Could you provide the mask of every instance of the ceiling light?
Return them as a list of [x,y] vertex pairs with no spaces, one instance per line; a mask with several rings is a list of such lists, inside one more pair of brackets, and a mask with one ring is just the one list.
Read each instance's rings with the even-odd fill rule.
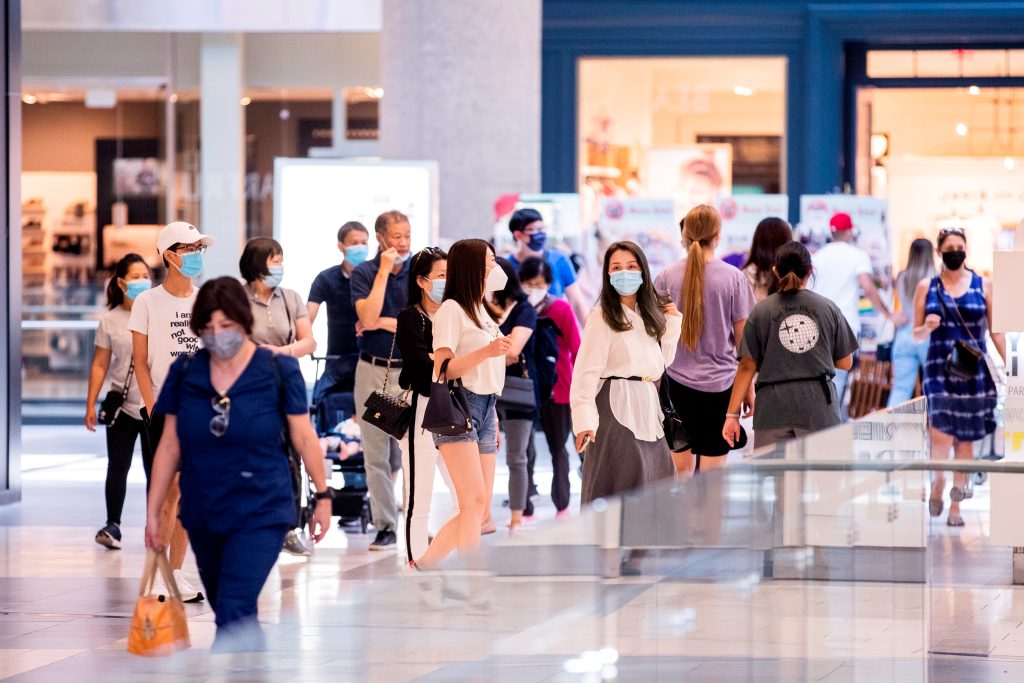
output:
[[966,124],[962,122],[956,124],[955,129],[956,134],[962,137],[968,135],[968,128]]
[[979,87],[975,85],[971,85],[968,89],[968,93],[973,96],[977,96],[980,95],[981,91]]
[[1008,156],[1003,159],[1003,164],[1004,168],[1008,171],[1013,171],[1016,167],[1016,162],[1013,156]]
[[733,89],[734,95],[748,97],[753,95],[754,91],[752,88],[744,86],[735,86]]
[[35,95],[29,94],[23,94],[22,99],[23,103],[31,105],[36,103],[37,99]]
[[872,134],[870,137],[870,152],[871,158],[876,160],[885,156],[888,152],[889,142],[889,138],[887,134]]
[[175,103],[178,101],[179,97],[177,93],[173,93],[169,96],[170,102]]
[[245,96],[240,99],[240,104],[243,106],[248,106],[252,101],[250,97],[246,96]]

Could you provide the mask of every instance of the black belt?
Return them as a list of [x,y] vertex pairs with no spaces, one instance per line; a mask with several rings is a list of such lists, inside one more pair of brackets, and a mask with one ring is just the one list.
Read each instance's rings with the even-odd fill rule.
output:
[[648,382],[654,382],[661,378],[655,378],[647,376],[631,376],[627,377],[615,376],[610,376],[606,377],[601,377],[602,380],[621,380],[625,381]]
[[[382,367],[387,367],[389,363],[388,359],[378,357],[365,353],[360,353],[360,360],[364,361],[372,365]],[[403,364],[401,359],[392,359],[390,362],[391,367],[393,368],[402,369]]]
[[820,384],[828,404],[832,404],[832,396],[830,382],[831,376],[824,373],[817,376],[809,377],[786,379],[771,381],[758,382],[755,386],[755,391],[760,391],[763,387],[768,386],[800,382],[816,382]]

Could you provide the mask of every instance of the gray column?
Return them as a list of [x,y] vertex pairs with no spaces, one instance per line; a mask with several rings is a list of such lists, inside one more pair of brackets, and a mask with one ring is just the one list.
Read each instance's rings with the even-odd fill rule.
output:
[[380,150],[383,158],[437,160],[440,167],[440,228],[443,241],[469,237],[490,237],[493,225],[493,201],[503,193],[540,191],[540,110],[541,0],[383,0],[381,47],[381,85],[384,91],[381,110]]
[[244,144],[245,126],[243,108],[240,103],[244,85],[243,58],[243,38],[238,34],[203,34],[200,53],[200,124],[201,142],[200,165],[200,231],[214,237],[217,243],[207,253],[203,279],[226,275],[238,276],[238,263],[245,238],[245,208],[244,204],[245,154]]

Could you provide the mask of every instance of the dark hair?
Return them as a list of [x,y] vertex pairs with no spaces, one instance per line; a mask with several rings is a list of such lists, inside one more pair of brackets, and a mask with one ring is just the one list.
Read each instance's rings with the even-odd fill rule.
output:
[[641,268],[643,282],[637,292],[637,311],[643,320],[647,334],[660,341],[666,330],[666,322],[662,307],[668,301],[657,294],[653,284],[647,259],[639,246],[630,241],[620,241],[609,246],[605,253],[604,260],[600,301],[604,321],[612,329],[621,333],[632,328],[623,312],[620,295],[611,285],[609,272],[611,258],[616,251],[626,251],[635,257]]
[[199,288],[193,308],[190,327],[197,336],[201,335],[202,331],[209,323],[215,311],[220,310],[226,317],[242,326],[248,336],[252,333],[254,320],[249,300],[245,288],[234,278],[225,276],[209,280]]
[[383,213],[378,216],[375,222],[375,232],[378,234],[386,234],[388,227],[393,224],[398,223],[408,223],[409,219],[406,215],[396,210],[392,210]]
[[509,231],[513,233],[524,230],[529,225],[535,222],[544,220],[542,216],[537,210],[530,208],[522,208],[515,211],[509,221]]
[[490,243],[480,239],[463,239],[454,243],[449,251],[448,275],[445,288],[444,301],[455,300],[474,324],[480,328],[481,324],[478,314],[478,307],[482,304],[490,317],[496,322],[500,320],[500,313],[484,297],[484,280],[487,272],[486,265],[486,251],[494,251]]
[[408,289],[407,306],[417,306],[421,304],[423,291],[417,282],[420,277],[427,278],[437,261],[447,260],[447,253],[436,247],[428,247],[412,255],[408,277]]
[[784,244],[793,239],[791,226],[782,218],[774,217],[768,217],[759,222],[754,232],[751,247],[746,261],[743,266],[744,270],[752,265],[755,269],[754,282],[761,287],[769,288],[775,279],[771,270],[776,261],[778,249]]
[[254,238],[247,242],[240,258],[239,267],[242,278],[249,284],[269,274],[267,262],[272,256],[283,255],[283,249],[277,241],[269,238]]
[[117,282],[118,279],[125,279],[132,264],[139,263],[146,265],[144,258],[136,253],[129,253],[120,259],[115,266],[114,271],[107,285],[106,289],[107,305],[109,309],[113,310],[124,303],[124,294]]
[[550,285],[553,281],[553,272],[550,265],[545,259],[537,257],[528,257],[522,263],[519,269],[518,277],[521,283],[525,281],[534,279],[538,276],[543,276],[546,283]]
[[368,235],[368,230],[363,224],[357,221],[348,221],[339,228],[337,235],[337,240],[339,243],[343,243],[348,234],[355,231],[363,232]]
[[813,264],[810,254],[805,246],[797,241],[790,241],[779,248],[775,266],[779,279],[773,290],[780,293],[792,293],[800,290],[804,281],[812,271]]
[[936,249],[940,251],[945,241],[952,236],[960,237],[967,244],[966,232],[963,228],[955,227],[953,228],[946,228],[940,229],[937,240]]
[[520,302],[528,298],[526,294],[522,289],[520,280],[515,268],[509,260],[499,257],[496,260],[498,266],[503,270],[507,277],[507,283],[503,289],[494,293],[494,297],[497,304],[503,309],[507,307],[510,301]]

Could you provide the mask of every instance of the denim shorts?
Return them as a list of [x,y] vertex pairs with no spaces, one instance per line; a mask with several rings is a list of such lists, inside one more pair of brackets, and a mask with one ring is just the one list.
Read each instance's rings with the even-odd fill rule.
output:
[[496,395],[480,395],[463,389],[469,409],[472,427],[471,431],[466,433],[452,436],[433,434],[433,439],[435,446],[454,443],[477,442],[480,454],[496,454],[497,447]]

